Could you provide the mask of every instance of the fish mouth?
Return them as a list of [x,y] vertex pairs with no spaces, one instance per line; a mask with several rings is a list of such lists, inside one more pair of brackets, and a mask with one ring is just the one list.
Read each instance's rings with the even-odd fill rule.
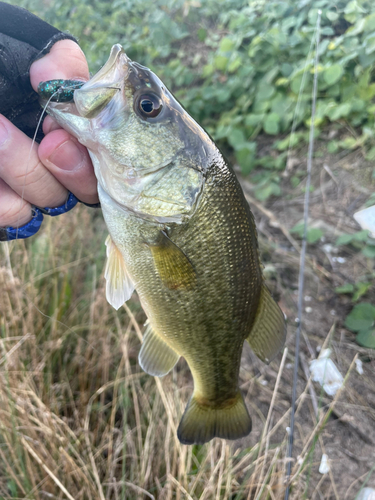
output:
[[130,70],[131,61],[125,53],[123,47],[119,44],[115,44],[112,48],[108,60],[100,70],[86,83],[79,89],[74,92],[74,100],[78,113],[83,117],[88,118],[92,118],[96,116],[122,88],[123,81],[126,80]]
[[[112,48],[109,57],[107,61],[104,65],[88,82],[89,86],[98,86],[102,87],[105,83],[109,83],[108,78],[112,80],[114,71],[119,64],[123,68],[128,68],[129,64],[131,61],[125,53],[123,47],[119,44],[115,44]],[[87,85],[85,85],[81,88],[83,88]]]

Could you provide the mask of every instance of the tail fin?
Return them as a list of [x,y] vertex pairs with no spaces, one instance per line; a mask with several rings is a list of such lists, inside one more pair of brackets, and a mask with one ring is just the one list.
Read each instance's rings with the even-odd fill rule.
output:
[[194,393],[186,408],[178,428],[177,434],[179,439],[182,444],[202,444],[207,442],[216,437],[234,440],[245,436],[250,433],[252,424],[241,393],[239,391],[234,401],[230,399],[227,406],[220,405],[220,408],[216,408],[199,404],[194,395]]

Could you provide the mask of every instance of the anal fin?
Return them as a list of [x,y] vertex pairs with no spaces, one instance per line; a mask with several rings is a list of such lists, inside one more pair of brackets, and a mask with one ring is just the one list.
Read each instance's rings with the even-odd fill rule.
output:
[[148,245],[152,254],[155,267],[164,285],[170,289],[193,289],[196,283],[196,273],[191,263],[187,257],[179,247],[162,231],[161,231],[156,242]]
[[107,261],[104,275],[106,280],[106,297],[108,302],[117,310],[128,300],[129,300],[134,290],[134,286],[128,274],[123,256],[109,235],[108,236],[105,243],[106,245]]
[[286,327],[285,318],[283,313],[271,295],[266,285],[263,283],[257,313],[253,325],[247,340],[255,354],[263,361],[267,363],[273,360],[285,343],[286,333]]
[[139,355],[139,364],[144,371],[151,375],[160,377],[165,375],[173,369],[180,357],[159,335],[154,332],[150,324],[148,322],[145,333],[142,346]]

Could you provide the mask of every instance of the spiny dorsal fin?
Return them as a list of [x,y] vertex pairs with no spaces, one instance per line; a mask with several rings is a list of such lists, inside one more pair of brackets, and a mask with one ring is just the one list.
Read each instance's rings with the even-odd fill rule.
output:
[[265,284],[263,284],[257,312],[253,325],[247,340],[255,354],[264,362],[269,363],[278,353],[285,343],[286,333],[286,326],[284,314],[274,300]]
[[146,329],[141,349],[139,355],[139,364],[144,371],[151,375],[160,377],[166,375],[175,365],[179,359],[180,356],[171,348],[167,344],[161,337],[154,332],[150,324],[148,322]]
[[128,274],[124,260],[121,253],[109,235],[108,236],[105,242],[106,246],[107,260],[105,269],[106,289],[106,297],[108,302],[117,310],[128,300],[129,300],[134,290],[134,286]]
[[149,245],[153,258],[156,269],[164,285],[171,289],[193,289],[196,283],[196,275],[193,266],[187,257],[179,247],[162,231],[161,231],[157,240],[155,243]]

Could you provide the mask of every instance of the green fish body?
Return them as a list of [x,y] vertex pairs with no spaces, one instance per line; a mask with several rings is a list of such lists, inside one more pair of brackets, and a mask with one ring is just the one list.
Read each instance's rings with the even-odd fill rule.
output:
[[194,391],[178,428],[178,438],[185,444],[204,443],[215,437],[238,439],[251,431],[251,421],[238,386],[241,352],[246,339],[259,358],[268,363],[275,357],[284,343],[286,330],[284,316],[264,284],[259,257],[255,223],[236,176],[211,139],[192,119],[151,71],[129,60],[120,46],[115,44],[107,63],[93,78],[74,93],[74,103],[49,103],[48,113],[89,148],[98,181],[98,191],[105,220],[108,228],[106,277],[108,301],[118,309],[136,289],[148,319],[139,359],[141,367],[151,375],[162,376],[169,372],[182,355],[186,360],[194,378]]

